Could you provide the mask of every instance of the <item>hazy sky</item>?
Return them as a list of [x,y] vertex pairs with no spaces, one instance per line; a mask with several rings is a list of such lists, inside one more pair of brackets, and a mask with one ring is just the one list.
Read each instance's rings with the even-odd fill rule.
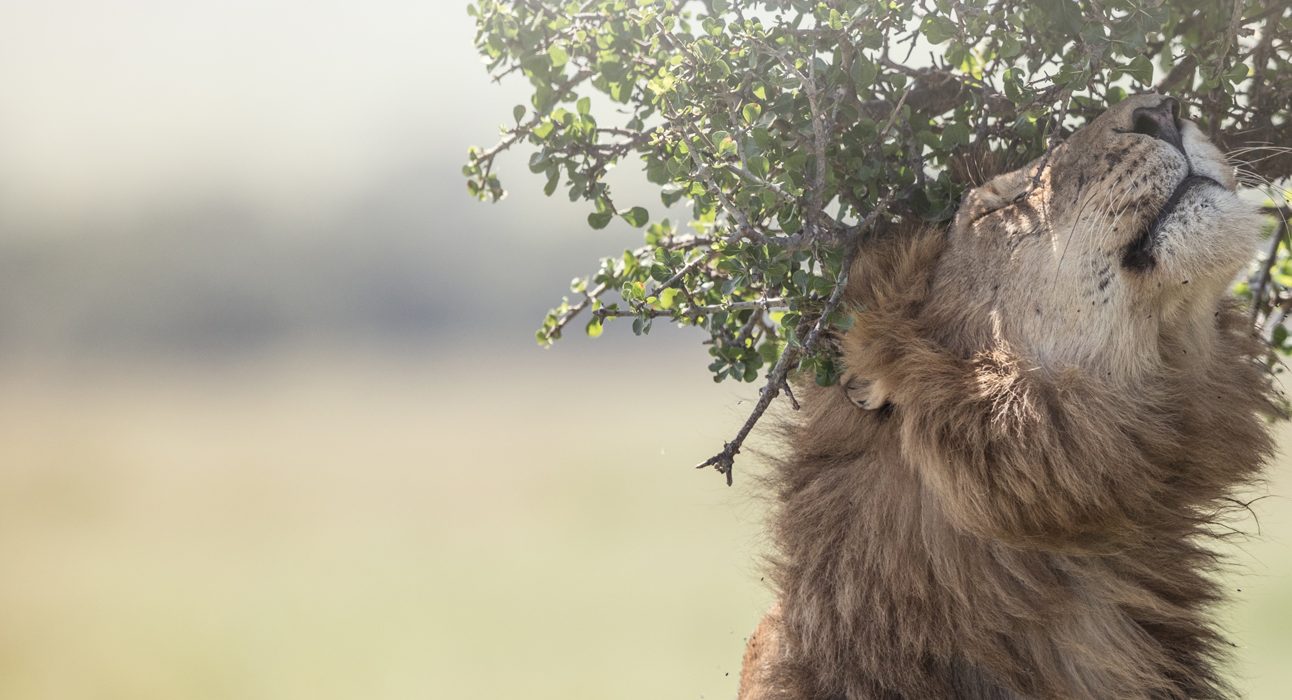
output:
[[312,212],[409,151],[441,153],[456,171],[468,142],[487,142],[516,97],[490,84],[470,44],[473,28],[461,0],[384,0],[363,3],[310,0],[10,0],[0,4],[0,206],[17,213],[64,216],[134,209],[143,201],[221,189],[281,213]]
[[[231,346],[294,333],[360,338],[433,332],[449,338],[448,324],[492,329],[532,349],[534,327],[566,291],[571,277],[595,270],[597,255],[615,255],[641,238],[621,221],[601,232],[586,228],[587,205],[541,194],[542,179],[525,169],[527,145],[501,159],[498,167],[513,195],[496,207],[470,199],[460,171],[469,145],[491,145],[514,104],[529,100],[524,79],[493,85],[472,44],[474,25],[463,0],[267,0],[0,0],[0,344],[26,342],[40,355],[121,348]],[[638,188],[639,201],[658,204],[656,194]],[[623,166],[632,180],[641,164]]]

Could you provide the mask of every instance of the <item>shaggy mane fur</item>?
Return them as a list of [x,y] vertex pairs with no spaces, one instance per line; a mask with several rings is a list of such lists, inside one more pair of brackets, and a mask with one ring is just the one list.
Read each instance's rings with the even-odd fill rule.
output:
[[980,301],[939,291],[940,264],[949,245],[947,230],[894,232],[861,254],[848,295],[855,322],[840,344],[849,373],[885,384],[887,402],[881,410],[859,410],[840,388],[801,388],[803,410],[788,430],[789,451],[777,468],[774,579],[780,600],[749,642],[740,697],[746,700],[902,698],[1217,698],[1232,696],[1217,669],[1228,646],[1206,615],[1222,593],[1208,572],[1217,571],[1217,557],[1207,546],[1217,518],[1235,490],[1249,484],[1272,452],[1266,417],[1276,413],[1262,346],[1233,302],[1216,295],[1206,323],[1163,324],[1156,330],[1154,361],[1117,376],[1074,364],[1042,364],[1001,338],[974,333],[959,319]]

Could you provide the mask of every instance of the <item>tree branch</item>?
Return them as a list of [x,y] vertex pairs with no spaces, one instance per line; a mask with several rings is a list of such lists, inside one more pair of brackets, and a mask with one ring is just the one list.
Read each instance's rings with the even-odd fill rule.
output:
[[1260,273],[1257,284],[1252,290],[1252,306],[1250,314],[1250,322],[1255,326],[1265,301],[1265,294],[1272,277],[1272,269],[1277,262],[1278,252],[1284,237],[1288,232],[1288,225],[1286,207],[1273,212],[1279,216],[1279,220],[1271,236],[1270,248],[1260,267]]
[[[719,304],[694,306],[685,311],[689,314],[703,314],[754,309],[759,310],[766,310],[787,308],[785,299],[773,298],[766,300],[736,301]],[[595,318],[613,318],[647,316],[653,318],[672,316],[673,311],[661,309],[622,309],[603,307],[592,312]]]
[[544,339],[549,344],[560,336],[565,327],[596,299],[609,290],[607,285],[603,283],[584,295],[584,299],[577,304],[572,306],[558,318],[554,326],[544,333]]
[[788,344],[770,373],[767,382],[760,390],[760,397],[753,410],[733,439],[725,443],[721,452],[696,465],[697,469],[713,466],[719,473],[725,475],[728,487],[733,483],[734,462],[749,434],[781,391],[789,389],[787,379],[791,364],[800,357],[812,353],[829,323],[829,319],[841,302],[848,284],[850,271],[858,251],[861,236],[873,227],[886,212],[893,198],[891,192],[856,226],[851,229],[852,237],[847,247],[832,292],[815,323],[803,341],[801,348]]

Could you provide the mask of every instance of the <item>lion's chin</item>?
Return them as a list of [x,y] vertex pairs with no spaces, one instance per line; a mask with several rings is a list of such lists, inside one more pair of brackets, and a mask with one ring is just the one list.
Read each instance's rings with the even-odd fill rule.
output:
[[1123,267],[1129,270],[1142,272],[1154,268],[1157,263],[1157,251],[1163,228],[1172,221],[1184,202],[1189,201],[1191,194],[1203,189],[1212,188],[1228,191],[1221,183],[1206,175],[1191,173],[1182,179],[1156,214],[1127,246],[1124,252],[1122,262]]
[[1148,275],[1135,275],[1149,285],[1146,289],[1156,288],[1169,295],[1196,298],[1198,294],[1223,294],[1250,259],[1259,241],[1265,222],[1257,207],[1226,188],[1206,185],[1191,188],[1181,199],[1174,212],[1163,219],[1154,240],[1155,271]]

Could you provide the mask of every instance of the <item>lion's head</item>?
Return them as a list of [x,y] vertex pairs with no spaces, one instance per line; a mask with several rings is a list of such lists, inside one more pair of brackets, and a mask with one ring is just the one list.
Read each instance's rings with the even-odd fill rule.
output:
[[[1172,98],[1149,94],[1127,98],[1072,135],[1049,154],[1017,170],[993,178],[966,194],[949,228],[916,236],[892,236],[861,254],[848,297],[857,308],[903,307],[920,301],[918,313],[930,337],[964,356],[990,348],[1003,348],[1039,368],[1079,367],[1125,385],[1154,372],[1167,358],[1175,365],[1207,360],[1213,351],[1219,302],[1254,248],[1263,221],[1255,206],[1239,197],[1234,169]],[[873,409],[886,403],[888,391],[864,377],[849,376],[848,395],[860,406]]]
[[1072,135],[1047,157],[993,179],[968,193],[947,235],[933,285],[933,295],[955,302],[936,305],[951,316],[944,320],[972,334],[989,334],[1042,365],[1061,364],[1094,365],[1114,374],[1130,372],[1157,357],[1159,338],[1191,335],[1196,324],[1210,323],[1218,300],[1251,254],[1262,224],[1257,210],[1238,196],[1234,170],[1194,123],[1183,117],[1176,99],[1149,94],[1127,98]]

